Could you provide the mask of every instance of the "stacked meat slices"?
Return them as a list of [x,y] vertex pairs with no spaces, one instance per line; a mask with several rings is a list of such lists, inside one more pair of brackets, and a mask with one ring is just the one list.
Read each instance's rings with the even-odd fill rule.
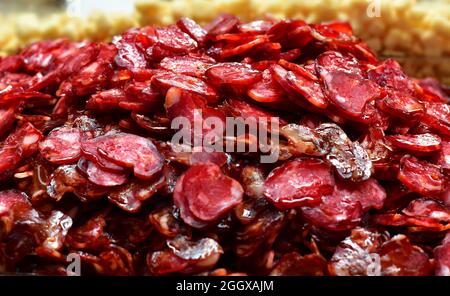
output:
[[[450,169],[450,108],[448,94],[434,79],[419,80],[407,76],[395,60],[380,61],[366,44],[353,35],[351,27],[345,23],[308,24],[300,20],[259,20],[244,24],[232,15],[222,15],[204,28],[189,19],[182,19],[172,26],[132,29],[115,38],[111,44],[62,40],[36,42],[17,54],[0,59],[0,272],[29,272],[41,274],[65,274],[68,254],[78,255],[82,263],[82,274],[131,275],[199,274],[212,275],[247,274],[297,275],[449,275]],[[258,124],[277,141],[262,142],[256,134],[227,135],[207,125],[200,125],[201,134],[195,132],[194,126],[210,117],[224,124],[227,117]],[[256,144],[257,150],[204,151],[198,144],[208,140],[205,135],[210,135],[225,147]],[[181,131],[171,127],[172,120],[181,117],[191,124],[181,132],[191,140],[181,144],[170,141]],[[260,162],[267,149],[277,152],[274,161]]]

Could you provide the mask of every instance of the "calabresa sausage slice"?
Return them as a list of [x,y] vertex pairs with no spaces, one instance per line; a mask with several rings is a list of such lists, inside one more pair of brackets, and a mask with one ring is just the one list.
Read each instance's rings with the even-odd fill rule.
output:
[[322,197],[321,204],[302,207],[301,210],[304,217],[313,225],[332,231],[341,231],[351,229],[358,225],[360,223],[363,212],[361,203],[351,192],[346,190],[343,188],[336,187],[333,193]]
[[39,147],[39,142],[43,137],[42,133],[38,130],[30,123],[27,123],[18,128],[11,134],[7,137],[0,148],[0,180],[5,177],[9,177],[10,173],[16,168],[21,160],[29,157],[37,151]]
[[335,183],[331,169],[324,161],[317,159],[305,159],[297,159],[287,162],[281,166],[276,168],[270,173],[265,182],[265,188],[264,195],[280,209],[291,208],[304,205],[318,203],[321,196],[331,194],[333,191]]
[[398,174],[398,179],[407,187],[412,191],[425,195],[431,195],[439,193],[444,190],[444,175],[440,171],[438,166],[432,164],[425,161],[419,160],[414,157],[409,155],[405,155],[400,161],[400,170]]
[[220,63],[222,64],[217,64],[211,67],[206,71],[206,75],[209,79],[214,85],[230,84],[237,85],[248,85],[253,83],[259,80],[262,74],[257,70],[252,69],[250,65],[241,63]]
[[111,187],[121,185],[128,181],[128,174],[125,172],[117,172],[117,173],[104,170],[100,166],[93,162],[87,160],[82,157],[78,162],[77,166],[87,177],[89,181],[97,185],[107,187]]
[[[125,170],[123,167],[116,164],[107,159],[101,155],[98,150],[98,143],[102,141],[103,137],[99,137],[83,141],[82,140],[81,147],[81,151],[83,156],[87,159],[99,165],[102,169],[113,172],[117,172],[119,173]],[[108,133],[103,136],[105,137],[110,134]]]
[[81,142],[82,132],[79,128],[63,127],[62,128],[58,128],[51,131],[44,141],[42,141],[39,145],[40,152],[42,156],[50,162],[57,164],[68,164],[77,161],[80,156],[81,152]]
[[181,218],[188,224],[194,227],[199,227],[201,224],[217,220],[242,201],[243,193],[243,189],[239,182],[229,177],[224,175],[219,166],[212,163],[203,163],[191,166],[178,180],[174,193],[174,202],[180,210]]
[[92,140],[96,145],[99,154],[117,165],[127,168],[133,168],[135,176],[141,179],[148,180],[152,179],[162,168],[164,159],[158,151],[152,141],[146,138],[131,134],[119,132],[117,133],[112,133],[98,137]]
[[438,150],[441,148],[441,139],[436,135],[428,133],[423,134],[409,135],[400,135],[386,136],[394,146],[400,148],[414,152],[430,152]]

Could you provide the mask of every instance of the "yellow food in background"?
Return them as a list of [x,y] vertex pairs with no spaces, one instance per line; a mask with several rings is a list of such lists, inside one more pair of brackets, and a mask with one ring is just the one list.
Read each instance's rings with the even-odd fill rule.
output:
[[[175,0],[171,1],[155,0],[138,0],[135,6],[135,12],[131,14],[94,13],[85,19],[70,16],[65,13],[56,13],[43,17],[27,13],[0,16],[0,53],[5,54],[14,52],[20,47],[37,40],[65,37],[75,40],[89,39],[99,41],[108,40],[113,36],[131,27],[155,24],[164,25],[173,23],[182,16],[187,16],[201,23],[206,23],[221,13],[235,14],[244,20],[251,20],[269,15],[276,18],[299,18],[311,22],[320,22],[338,19],[349,21],[352,25],[356,34],[366,41],[380,55],[404,55],[409,57],[403,63],[409,72],[417,76],[425,76],[434,75],[440,77],[446,82],[450,82],[450,0],[432,1],[404,0],[309,0],[305,1],[293,0]],[[369,17],[367,11],[369,5],[375,5],[379,3],[379,17]],[[416,56],[427,57],[427,63],[414,61]]]

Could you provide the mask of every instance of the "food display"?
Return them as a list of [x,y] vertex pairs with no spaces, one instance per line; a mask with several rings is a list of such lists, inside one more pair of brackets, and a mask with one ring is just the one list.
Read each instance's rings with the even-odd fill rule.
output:
[[[231,14],[223,14],[204,26],[185,16],[168,26],[147,26],[127,30],[109,42],[49,40],[35,42],[18,53],[0,59],[0,272],[65,275],[68,255],[80,257],[82,275],[445,275],[450,275],[450,110],[448,89],[432,78],[418,79],[408,76],[394,59],[380,59],[346,22],[308,23],[299,19],[277,19],[269,17],[246,22]],[[205,123],[209,118],[225,126],[230,119],[257,124],[266,134],[266,138],[246,130],[241,134],[230,134]],[[207,142],[208,135],[212,144],[223,143],[212,152],[201,145]],[[193,141],[178,144],[174,139],[181,132]],[[261,157],[273,152],[275,159],[263,162]],[[174,124],[181,117],[188,127]],[[256,150],[234,148],[239,145]]]

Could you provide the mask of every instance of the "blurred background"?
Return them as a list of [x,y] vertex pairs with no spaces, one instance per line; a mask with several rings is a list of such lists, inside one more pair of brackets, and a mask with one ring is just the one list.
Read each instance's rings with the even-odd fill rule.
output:
[[434,76],[446,84],[450,84],[450,0],[260,0],[75,0],[0,0],[0,55],[14,53],[22,47],[37,40],[65,37],[75,40],[87,39],[101,41],[110,40],[112,36],[132,27],[154,24],[165,25],[172,23],[182,16],[187,16],[201,23],[206,23],[222,12],[236,14],[244,20],[249,20],[269,16],[279,18],[299,18],[311,22],[320,22],[334,20],[345,20],[351,23],[356,34],[362,38],[382,57],[394,57],[401,62],[409,74],[418,77]]

